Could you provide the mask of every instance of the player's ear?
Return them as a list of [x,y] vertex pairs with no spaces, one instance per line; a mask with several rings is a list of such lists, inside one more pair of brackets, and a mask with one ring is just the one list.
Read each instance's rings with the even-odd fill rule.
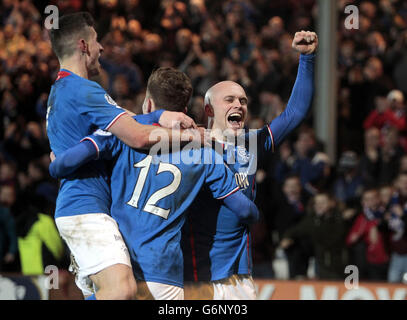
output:
[[89,50],[88,49],[88,45],[86,41],[82,38],[78,40],[78,46],[80,50],[81,54],[87,54]]
[[148,113],[150,113],[154,111],[155,110],[155,106],[154,101],[150,98],[148,98],[147,107]]
[[187,114],[188,110],[188,109],[186,106],[183,111],[184,114]]
[[205,104],[204,108],[205,114],[209,117],[214,117],[214,112],[212,106],[209,104]]

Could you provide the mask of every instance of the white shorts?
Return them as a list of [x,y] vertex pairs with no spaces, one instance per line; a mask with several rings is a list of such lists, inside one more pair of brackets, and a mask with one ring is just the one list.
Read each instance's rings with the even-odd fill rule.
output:
[[137,280],[137,292],[136,299],[139,300],[184,300],[184,289],[177,286],[148,281],[146,282]]
[[83,291],[84,297],[95,293],[95,288],[89,276],[99,272],[108,267],[117,264],[123,264],[127,265],[131,268],[129,253],[115,220],[107,214],[99,213],[93,213],[91,214],[86,214],[62,217],[56,218],[56,225],[61,236],[67,244],[71,252],[73,259],[71,263],[70,269],[75,275],[76,286]]
[[185,299],[188,300],[256,300],[257,295],[253,279],[250,275],[232,275],[231,277],[215,281],[207,282],[185,283]]

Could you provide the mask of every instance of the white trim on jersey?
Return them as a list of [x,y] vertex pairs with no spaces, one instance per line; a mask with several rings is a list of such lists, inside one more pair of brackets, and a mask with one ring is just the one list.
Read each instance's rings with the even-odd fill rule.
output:
[[275,150],[274,147],[275,149],[274,145],[275,146],[274,142],[274,138],[269,124],[267,124],[267,127],[271,138],[272,144],[272,152],[276,151]]
[[104,130],[106,131],[110,129],[110,128],[119,118],[125,114],[127,113],[125,111],[121,113],[116,116],[108,125]]
[[95,141],[91,138],[90,137],[86,137],[84,138],[79,142],[82,142],[86,140],[88,140],[92,142],[95,147],[97,151],[97,158],[95,159],[99,159],[99,155],[100,151],[99,147]]
[[236,188],[227,194],[221,197],[216,198],[216,199],[221,200],[225,198],[238,191],[239,189],[239,187]]

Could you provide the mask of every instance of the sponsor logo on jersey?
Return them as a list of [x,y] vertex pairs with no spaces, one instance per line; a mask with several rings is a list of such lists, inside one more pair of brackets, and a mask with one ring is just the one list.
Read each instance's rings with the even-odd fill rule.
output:
[[247,173],[235,173],[235,180],[240,189],[247,189],[249,186],[248,176]]

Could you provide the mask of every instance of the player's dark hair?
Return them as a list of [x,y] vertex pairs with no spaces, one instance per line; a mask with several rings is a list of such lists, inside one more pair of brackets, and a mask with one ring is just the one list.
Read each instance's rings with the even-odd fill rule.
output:
[[87,12],[76,12],[78,13],[68,14],[63,16],[59,18],[59,29],[50,29],[50,37],[51,43],[53,50],[58,58],[61,59],[67,56],[71,56],[75,51],[75,41],[81,38],[85,39],[89,39],[90,35],[90,31],[89,27],[94,27],[94,21],[91,15]]
[[170,67],[161,67],[153,71],[148,80],[147,86],[147,90],[155,104],[156,109],[164,109],[170,111],[174,111],[183,112],[187,106],[193,92],[191,81],[185,73]]

